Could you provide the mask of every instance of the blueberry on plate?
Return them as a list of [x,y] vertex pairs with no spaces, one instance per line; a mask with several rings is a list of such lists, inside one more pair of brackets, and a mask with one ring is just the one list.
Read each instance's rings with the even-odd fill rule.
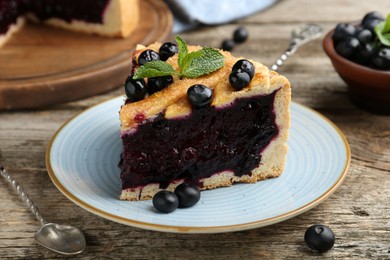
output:
[[246,41],[249,35],[249,34],[245,27],[238,27],[233,33],[233,39],[235,43],[242,43]]
[[211,104],[213,95],[213,90],[209,88],[206,86],[199,84],[198,84],[191,86],[187,91],[187,95],[193,107],[198,108],[208,107]]
[[246,72],[240,69],[236,70],[234,70],[230,73],[229,78],[229,82],[234,89],[238,91],[239,90],[241,90],[249,84],[251,80],[250,75]]
[[335,45],[335,46],[342,41],[343,41],[349,37],[351,37],[355,36],[357,29],[354,25],[347,23],[338,23],[336,27],[332,37],[334,41]]
[[173,77],[170,75],[166,75],[168,76],[163,76],[148,78],[148,82],[147,89],[148,94],[150,95],[163,89],[173,83]]
[[255,69],[253,63],[245,59],[241,59],[236,62],[232,68],[232,71],[239,70],[246,72],[250,77],[250,79],[252,79],[255,73]]
[[187,183],[183,183],[179,185],[178,185],[175,190],[174,192],[177,196],[179,200],[179,208],[185,208],[190,207],[196,204],[200,199],[200,191],[198,187]]
[[168,213],[172,212],[178,208],[179,202],[178,198],[174,193],[164,190],[162,190],[155,194],[153,198],[153,206],[159,211],[164,213]]
[[227,39],[223,41],[221,45],[221,49],[225,51],[232,51],[235,46],[235,42],[234,41],[230,39]]
[[353,37],[349,37],[344,41],[340,42],[336,47],[336,51],[342,56],[348,59],[352,59],[359,50],[361,46],[359,41],[357,38]]
[[319,252],[323,252],[327,251],[333,247],[335,242],[335,236],[332,230],[328,227],[324,225],[313,225],[306,230],[304,237],[304,239],[307,244],[310,248]]
[[144,79],[133,79],[133,75],[130,75],[126,80],[124,84],[125,92],[125,93],[127,97],[130,102],[135,102],[141,100],[145,97],[146,93],[145,83]]
[[171,42],[166,42],[162,44],[159,49],[159,54],[160,58],[162,61],[166,61],[169,58],[173,56],[177,53],[178,53],[178,48],[176,44]]
[[380,49],[375,53],[372,59],[372,62],[375,68],[383,70],[390,70],[390,47],[384,47]]
[[148,62],[156,60],[160,60],[160,57],[158,53],[152,50],[149,49],[144,51],[138,56],[138,63],[139,65],[143,65],[147,63]]

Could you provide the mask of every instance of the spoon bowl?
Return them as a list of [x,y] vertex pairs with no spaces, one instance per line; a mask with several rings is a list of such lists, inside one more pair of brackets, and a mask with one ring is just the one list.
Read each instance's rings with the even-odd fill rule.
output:
[[77,228],[72,226],[66,225],[61,225],[53,223],[47,223],[40,228],[34,235],[36,241],[43,246],[53,251],[66,255],[74,255],[83,252],[86,246],[86,242],[84,236],[81,231]]
[[77,228],[72,226],[66,225],[61,225],[53,223],[47,223],[47,222],[40,213],[38,209],[33,202],[26,193],[21,185],[7,172],[1,164],[0,167],[0,175],[9,183],[19,196],[21,200],[25,202],[31,212],[35,217],[42,225],[40,229],[36,232],[34,236],[36,241],[41,245],[51,250],[61,254],[68,255],[74,255],[79,254],[84,251],[86,244],[85,238],[82,232]]

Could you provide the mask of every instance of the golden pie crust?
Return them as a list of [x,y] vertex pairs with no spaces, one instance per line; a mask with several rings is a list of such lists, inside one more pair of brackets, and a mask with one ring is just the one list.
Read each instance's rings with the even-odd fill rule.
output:
[[[259,166],[252,170],[250,174],[236,177],[233,172],[227,171],[221,172],[200,180],[202,190],[232,185],[238,182],[253,183],[257,181],[280,176],[283,171],[286,159],[288,132],[290,125],[290,110],[291,92],[289,80],[274,71],[270,71],[267,67],[260,63],[250,60],[255,67],[255,74],[249,85],[240,91],[235,91],[229,83],[229,75],[233,66],[241,57],[237,58],[232,56],[230,52],[219,50],[225,56],[225,63],[222,68],[210,74],[193,79],[180,79],[174,76],[174,82],[164,89],[151,95],[140,101],[123,105],[120,111],[120,117],[122,133],[130,132],[136,129],[138,124],[143,123],[138,120],[140,114],[145,119],[152,118],[161,113],[168,119],[186,116],[190,114],[192,109],[187,97],[187,89],[194,84],[203,84],[214,90],[214,97],[211,105],[217,107],[229,106],[238,98],[270,94],[276,91],[274,105],[275,121],[280,132],[261,153],[262,158]],[[143,200],[152,198],[160,189],[158,184],[153,183],[145,186],[122,190],[120,199],[127,200]],[[139,54],[146,49],[151,49],[157,52],[162,43],[155,43],[146,47],[141,45],[137,46],[133,57],[136,61]],[[178,70],[177,60],[179,56],[175,55],[166,61]],[[169,184],[167,190],[173,191],[183,180],[176,180]],[[202,46],[188,46],[189,53],[198,49]]]

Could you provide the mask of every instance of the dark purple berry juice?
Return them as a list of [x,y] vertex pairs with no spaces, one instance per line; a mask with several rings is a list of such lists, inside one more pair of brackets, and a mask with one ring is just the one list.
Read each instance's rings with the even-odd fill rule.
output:
[[[238,99],[232,106],[221,108],[209,107],[194,109],[190,115],[184,118],[166,120],[161,113],[155,118],[144,121],[135,132],[122,134],[124,150],[120,164],[122,171],[121,179],[123,184],[122,189],[140,186],[153,182],[159,184],[161,188],[166,188],[171,180],[185,179],[186,182],[198,184],[200,179],[209,177],[216,173],[224,171],[233,171],[236,176],[241,176],[249,173],[258,166],[261,160],[261,152],[279,132],[275,119],[273,104],[276,92],[269,95]],[[147,140],[158,140],[153,143]]]

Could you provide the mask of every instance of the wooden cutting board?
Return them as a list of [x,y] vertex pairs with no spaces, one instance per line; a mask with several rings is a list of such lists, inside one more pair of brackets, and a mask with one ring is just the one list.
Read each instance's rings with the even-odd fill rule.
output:
[[5,44],[0,50],[0,110],[21,109],[41,107],[79,99],[102,93],[121,86],[129,73],[131,64],[131,54],[136,44],[140,43],[145,45],[157,41],[165,41],[171,37],[172,21],[172,16],[169,9],[163,1],[149,0],[141,0],[141,13],[138,28],[126,39],[108,38],[92,35],[88,35],[40,25],[28,23]]

